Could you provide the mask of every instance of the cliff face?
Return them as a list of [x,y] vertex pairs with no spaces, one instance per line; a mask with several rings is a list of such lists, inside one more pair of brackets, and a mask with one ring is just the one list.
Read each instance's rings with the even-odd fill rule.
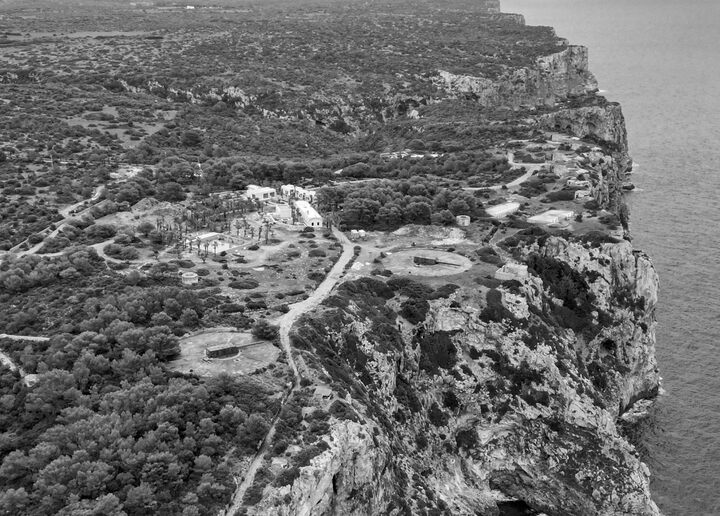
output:
[[[570,97],[583,96],[597,91],[597,82],[588,68],[587,48],[580,46],[568,46],[563,50],[538,58],[532,66],[520,67],[505,66],[493,76],[484,76],[482,66],[477,76],[459,75],[443,70],[406,77],[407,81],[416,85],[415,90],[433,92],[426,94],[410,94],[390,85],[386,85],[385,91],[362,95],[356,91],[351,80],[349,85],[339,81],[330,85],[333,90],[312,92],[307,95],[300,93],[304,88],[300,87],[291,95],[286,94],[280,100],[271,95],[272,100],[232,85],[210,88],[199,86],[189,89],[179,88],[153,80],[138,84],[131,84],[121,78],[116,85],[132,93],[151,93],[169,100],[211,105],[221,101],[247,113],[259,114],[265,117],[292,120],[308,120],[347,132],[361,132],[378,123],[410,115],[414,108],[450,98],[472,98],[484,107],[513,107],[553,106],[558,102]],[[558,117],[555,122],[543,119],[542,124],[568,126],[581,130],[596,131],[603,115],[582,115],[584,122],[575,127],[571,121],[579,117],[574,113],[568,113],[566,117]],[[513,23],[524,24],[522,18],[509,17]]]
[[461,287],[445,298],[431,299],[424,320],[413,325],[399,315],[401,303],[415,290],[406,283],[392,283],[393,291],[381,281],[366,279],[346,285],[317,312],[310,315],[295,329],[294,346],[319,359],[315,371],[359,417],[352,423],[338,420],[327,439],[332,447],[315,458],[292,487],[280,492],[268,490],[263,512],[284,496],[284,503],[273,510],[278,514],[364,514],[409,511],[415,515],[425,508],[437,508],[455,514],[501,514],[507,501],[552,515],[659,514],[648,490],[648,470],[618,430],[617,421],[635,401],[655,396],[659,380],[654,357],[654,312],[657,295],[657,277],[648,258],[624,241],[599,242],[531,235],[509,253],[530,266],[530,276],[494,286]]
[[589,106],[574,108],[560,109],[549,114],[544,115],[539,118],[539,125],[545,129],[571,134],[581,138],[592,138],[611,146],[616,150],[624,152],[627,148],[627,133],[623,114],[620,105],[616,103],[607,103],[600,106]]
[[538,58],[534,66],[511,70],[496,78],[488,78],[480,76],[456,75],[446,71],[439,71],[436,83],[451,96],[456,95],[472,95],[481,104],[488,107],[501,105],[515,107],[523,105],[554,105],[557,101],[568,97],[586,94],[597,90],[597,81],[588,70],[587,48],[580,46],[569,46],[562,51]]

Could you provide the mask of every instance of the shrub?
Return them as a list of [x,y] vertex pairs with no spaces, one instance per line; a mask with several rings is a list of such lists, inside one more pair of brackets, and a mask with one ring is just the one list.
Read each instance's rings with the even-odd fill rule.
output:
[[419,342],[421,351],[420,364],[420,368],[428,372],[437,374],[440,370],[437,368],[450,369],[456,364],[457,359],[456,355],[457,351],[451,339],[451,335],[449,332],[441,331],[422,335]]
[[428,412],[428,416],[431,423],[436,427],[448,425],[449,416],[438,406],[437,402],[433,402]]
[[547,199],[552,202],[561,201],[574,200],[575,196],[575,190],[561,190],[557,191],[553,191],[549,192],[546,196]]
[[321,249],[312,249],[308,252],[308,256],[313,257],[324,257],[327,255],[326,254],[325,250]]
[[313,272],[308,273],[308,279],[315,281],[322,282],[324,279],[326,275],[325,273],[317,271],[311,271]]
[[430,307],[428,302],[424,299],[415,299],[411,298],[403,302],[399,314],[413,324],[417,324],[425,320]]
[[281,471],[276,478],[274,482],[275,486],[280,487],[287,485],[291,485],[294,481],[300,474],[300,469],[296,466],[291,467],[291,468]]
[[235,280],[230,282],[229,285],[231,288],[240,289],[253,289],[259,287],[259,282],[253,279],[249,278],[242,278],[244,279]]
[[447,284],[438,288],[430,295],[428,299],[434,299],[447,298],[457,290],[460,288],[458,285],[452,284]]
[[346,403],[339,400],[335,400],[331,405],[328,411],[330,414],[340,420],[345,419],[353,421],[358,423],[359,419],[357,413]]
[[[271,325],[268,321],[264,319],[259,319],[252,327],[251,332],[255,337],[266,340],[274,340],[278,336],[279,332],[279,328],[275,325]],[[250,303],[248,303],[249,308]]]
[[243,306],[236,303],[227,303],[227,304],[220,305],[219,310],[225,313],[234,313],[241,312],[245,311]]

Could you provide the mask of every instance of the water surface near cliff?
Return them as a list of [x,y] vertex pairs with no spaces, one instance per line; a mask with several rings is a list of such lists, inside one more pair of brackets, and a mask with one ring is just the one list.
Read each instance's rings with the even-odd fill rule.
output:
[[667,395],[662,397],[644,430],[643,456],[653,472],[652,493],[665,515],[720,515],[720,346],[720,140],[720,56],[717,39],[720,29],[720,1],[706,0],[502,0],[503,11],[524,13],[528,24],[554,26],[559,36],[590,47],[590,66],[609,99],[621,102],[627,121],[631,154],[639,166],[632,180],[645,191],[630,196],[634,244],[650,253],[661,277],[660,304],[658,308],[657,355]]

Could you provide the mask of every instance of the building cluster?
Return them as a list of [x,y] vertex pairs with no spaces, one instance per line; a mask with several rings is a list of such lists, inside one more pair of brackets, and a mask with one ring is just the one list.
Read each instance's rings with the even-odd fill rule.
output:
[[283,198],[290,199],[301,200],[306,201],[310,203],[314,203],[316,199],[316,191],[307,189],[297,186],[288,184],[281,186],[281,195]]
[[293,207],[300,222],[309,227],[323,227],[323,218],[312,205],[316,199],[316,191],[289,184],[280,187],[280,196],[274,188],[254,185],[248,185],[245,195],[246,198],[262,202],[266,207],[266,212],[275,219],[284,222],[290,222],[293,218]]

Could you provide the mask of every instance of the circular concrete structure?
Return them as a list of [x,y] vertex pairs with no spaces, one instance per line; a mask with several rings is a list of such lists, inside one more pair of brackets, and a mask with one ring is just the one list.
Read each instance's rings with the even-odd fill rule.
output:
[[[207,331],[183,338],[180,342],[181,357],[169,363],[171,368],[185,372],[192,372],[201,376],[211,376],[225,372],[232,375],[243,374],[249,374],[276,361],[281,351],[271,343],[267,341],[258,340],[248,332],[237,332],[218,329],[218,331]],[[233,354],[227,355],[221,351],[225,349],[232,350]]]
[[458,254],[444,251],[420,248],[409,248],[389,253],[383,262],[386,269],[390,270],[395,274],[404,274],[422,276],[444,276],[457,274],[469,270],[472,266],[470,259]]

